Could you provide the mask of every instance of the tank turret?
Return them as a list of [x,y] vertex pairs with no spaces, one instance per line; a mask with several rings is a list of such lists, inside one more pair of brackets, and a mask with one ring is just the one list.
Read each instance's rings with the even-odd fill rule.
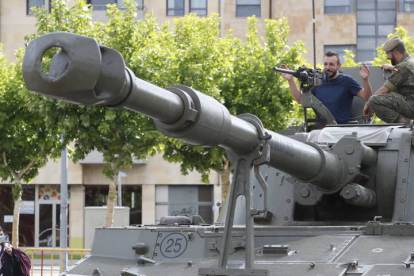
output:
[[[218,101],[189,87],[176,85],[163,89],[138,78],[127,67],[118,51],[100,45],[93,39],[74,34],[58,32],[39,37],[29,44],[23,61],[23,75],[28,89],[52,98],[82,105],[97,104],[113,108],[126,108],[152,118],[158,130],[166,135],[193,145],[208,147],[218,146],[226,149],[235,169],[223,224],[181,226],[177,223],[169,225],[98,229],[90,256],[70,271],[66,275],[92,275],[95,266],[106,275],[170,275],[173,268],[177,269],[176,275],[349,275],[353,274],[368,275],[412,273],[411,264],[414,244],[410,242],[414,233],[414,190],[411,186],[414,176],[410,175],[413,129],[402,124],[386,125],[340,125],[332,124],[321,130],[306,132],[285,131],[278,133],[265,129],[258,118],[250,114],[234,116]],[[49,75],[43,73],[41,67],[42,55],[51,47],[60,47],[61,51],[52,60]],[[116,247],[108,248],[106,241],[117,239]],[[379,248],[384,252],[384,258],[374,250]],[[314,74],[302,68],[308,76]],[[309,102],[314,102],[309,92]]]

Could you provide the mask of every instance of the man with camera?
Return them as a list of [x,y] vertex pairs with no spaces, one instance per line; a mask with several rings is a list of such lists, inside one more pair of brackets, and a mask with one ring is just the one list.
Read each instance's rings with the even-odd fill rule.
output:
[[[363,87],[352,77],[339,72],[341,65],[339,54],[333,51],[329,51],[325,53],[324,62],[324,70],[328,76],[328,81],[321,86],[313,88],[311,92],[318,100],[322,102],[331,113],[338,124],[346,124],[349,122],[352,103],[354,96],[357,96],[367,101],[372,94],[372,89],[368,79],[370,72],[369,67],[365,64],[360,65],[360,75],[363,81]],[[282,73],[283,78],[287,80],[292,94],[296,101],[300,104],[301,102],[301,93],[294,80],[292,75],[284,73]],[[282,64],[281,69],[287,69],[286,65]]]

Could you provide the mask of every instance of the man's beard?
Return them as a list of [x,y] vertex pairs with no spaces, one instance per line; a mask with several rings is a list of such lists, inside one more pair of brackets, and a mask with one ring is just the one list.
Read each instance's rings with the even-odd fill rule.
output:
[[391,63],[393,66],[397,65],[397,63],[394,55],[393,53],[391,59]]
[[[333,78],[337,75],[338,71],[338,70],[331,71],[327,70],[328,71],[325,71],[328,77],[328,79],[332,79]],[[332,72],[332,75],[328,73]]]

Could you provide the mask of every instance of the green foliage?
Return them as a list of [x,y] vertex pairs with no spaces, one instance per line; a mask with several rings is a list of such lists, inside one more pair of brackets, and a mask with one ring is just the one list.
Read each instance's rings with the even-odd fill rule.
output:
[[355,54],[353,54],[353,52],[347,49],[345,49],[344,64],[343,62],[342,67],[353,67],[360,66],[360,63],[356,63],[354,60],[355,56]]
[[[266,21],[266,37],[261,39],[257,37],[257,21],[254,17],[249,19],[245,43],[229,35],[221,38],[220,29],[220,20],[217,15],[200,18],[193,14],[174,21],[173,26],[168,23],[159,25],[152,14],[147,14],[144,20],[135,20],[135,5],[132,0],[123,2],[125,9],[121,11],[114,5],[110,6],[107,13],[108,19],[107,23],[97,23],[92,21],[89,7],[84,1],[78,0],[69,8],[64,0],[56,0],[51,4],[54,8],[50,14],[42,9],[36,9],[37,33],[26,38],[28,42],[37,36],[56,31],[66,31],[84,35],[97,39],[99,43],[118,50],[124,58],[127,66],[140,78],[161,87],[165,87],[179,83],[188,86],[213,97],[226,106],[232,114],[251,113],[262,119],[265,127],[276,131],[287,126],[288,121],[295,117],[293,101],[288,85],[280,75],[272,71],[273,67],[284,63],[294,67],[302,66],[304,62],[301,55],[305,50],[302,42],[298,42],[289,47],[287,43],[289,30],[286,18]],[[76,139],[73,155],[74,160],[80,160],[93,149],[103,152],[105,161],[116,166],[106,166],[103,173],[112,179],[118,169],[130,166],[133,157],[142,158],[146,155],[155,153],[163,139],[155,129],[151,120],[127,110],[110,110],[97,107],[81,107],[32,95],[32,108],[43,114],[46,121],[63,130],[65,141]],[[207,181],[209,170],[222,170],[224,150],[219,148],[208,149],[186,145],[173,139],[164,139],[164,156],[167,160],[182,163],[181,169],[184,174],[194,169],[203,174],[203,181]],[[52,54],[47,53],[43,62],[47,69],[50,62]]]
[[59,140],[59,130],[53,125],[49,125],[44,121],[42,116],[30,108],[29,93],[26,89],[23,80],[21,68],[21,50],[18,54],[18,62],[15,64],[9,64],[3,55],[0,55],[0,134],[0,177],[4,180],[8,179],[13,183],[22,180],[26,183],[38,174],[38,170],[45,165],[49,157],[53,158],[57,156],[61,147]]
[[[113,180],[120,170],[131,166],[134,158],[143,159],[149,154],[154,154],[160,141],[160,135],[155,129],[151,119],[125,109],[108,109],[97,106],[78,106],[62,102],[58,102],[32,93],[31,98],[32,108],[42,114],[45,121],[62,129],[66,141],[74,140],[74,145],[72,157],[75,162],[84,159],[88,153],[95,149],[103,153],[105,165],[103,172],[107,177]],[[134,21],[135,4],[130,1],[125,1],[125,10],[121,13],[114,4],[108,8],[108,23],[93,22],[89,6],[83,0],[78,0],[69,8],[64,0],[55,0],[52,4],[53,8],[50,14],[43,9],[35,9],[35,16],[37,20],[37,33],[26,37],[28,42],[37,37],[51,32],[62,31],[76,33],[97,39],[100,43],[118,50],[123,56],[128,66],[130,66],[131,57],[136,49],[134,43],[140,22]],[[54,52],[46,52],[43,58],[43,66],[48,68]]]
[[26,39],[28,42],[34,38],[40,36],[53,32],[62,31],[67,32],[71,32],[92,37],[97,39],[103,36],[106,36],[105,30],[102,23],[92,21],[92,16],[90,12],[90,5],[86,4],[86,1],[80,0],[75,0],[75,4],[69,7],[66,0],[52,0],[52,8],[50,12],[43,7],[41,8],[31,8],[35,13],[37,30],[36,34],[28,35],[27,34]]
[[21,197],[23,190],[21,184],[17,184],[17,182],[14,186],[13,184],[12,191],[12,195],[13,201],[15,201],[21,198]]
[[[287,126],[288,122],[295,116],[292,98],[288,85],[280,75],[272,71],[273,67],[284,63],[296,67],[304,64],[300,54],[304,52],[304,46],[301,41],[288,48],[287,40],[289,29],[286,18],[266,21],[266,36],[261,42],[257,35],[257,21],[254,17],[249,19],[245,44],[230,35],[220,39],[219,32],[219,18],[215,16],[208,18],[199,19],[193,15],[189,15],[180,20],[175,21],[171,34],[169,39],[171,50],[178,49],[178,53],[172,57],[172,63],[168,68],[168,75],[176,74],[178,82],[192,87],[199,91],[214,97],[228,108],[231,114],[236,115],[244,113],[251,113],[261,118],[265,127],[276,131]],[[219,171],[223,169],[226,154],[224,150],[218,147],[209,149],[189,146],[172,139],[167,139],[164,150],[164,156],[168,161],[181,162],[181,173],[186,174],[193,169],[201,173],[204,181],[208,181],[208,174],[211,169]],[[169,29],[160,28],[159,33]],[[153,37],[152,43],[157,43]]]
[[266,35],[261,44],[257,36],[257,31],[256,20],[254,17],[249,19],[246,35],[247,41],[245,47],[240,47],[234,58],[233,67],[233,75],[221,87],[225,105],[230,111],[234,115],[245,113],[251,113],[261,118],[265,127],[276,131],[287,126],[287,115],[292,109],[292,97],[288,86],[285,80],[277,73],[273,72],[272,68],[281,64],[288,64],[294,69],[304,64],[301,54],[304,50],[304,46],[302,42],[295,43],[292,47],[288,47],[287,40],[289,29],[286,18],[282,18],[279,20],[266,20]]
[[28,93],[23,82],[21,67],[21,56],[22,50],[17,53],[18,62],[15,64],[9,64],[2,53],[0,56],[0,159],[0,177],[3,181],[7,181],[14,184],[11,195],[14,202],[13,237],[12,242],[14,246],[18,246],[19,209],[22,193],[21,182],[28,182],[38,174],[39,169],[45,165],[49,157],[54,158],[59,152],[61,146],[59,142],[59,132],[54,125],[49,125],[44,122],[42,116],[36,112],[33,112],[29,107]]

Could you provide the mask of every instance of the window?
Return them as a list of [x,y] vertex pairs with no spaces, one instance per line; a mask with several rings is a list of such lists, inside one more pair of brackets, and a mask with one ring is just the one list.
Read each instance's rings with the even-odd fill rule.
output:
[[354,11],[354,0],[324,0],[324,13],[327,14],[344,14],[353,13]]
[[237,0],[236,5],[236,17],[249,17],[254,15],[257,17],[261,17],[261,1],[259,0]]
[[382,45],[387,39],[387,35],[394,32],[396,24],[396,0],[357,0],[357,5],[356,9],[357,17],[357,50],[356,54],[357,58],[357,62],[364,62],[371,61],[376,57],[377,53],[376,48]]
[[167,15],[170,16],[177,16],[184,15],[184,0],[167,0]]
[[[108,4],[117,4],[120,9],[124,8],[123,7],[124,0],[87,0],[87,4],[91,4],[94,10],[106,10]],[[135,1],[138,5],[137,9],[143,9],[143,0],[135,0]]]
[[87,0],[87,3],[92,5],[94,11],[99,10],[105,10],[107,9],[106,5],[111,4],[116,4],[116,0]]
[[[130,208],[130,224],[142,224],[142,189],[141,185],[122,185],[122,205]],[[107,197],[109,189],[109,185],[85,185],[85,206],[89,207],[92,206],[103,206],[107,205]]]
[[[138,10],[142,10],[144,6],[143,0],[135,0],[134,2],[138,4],[137,8]],[[119,8],[122,9],[124,8],[124,1],[126,0],[118,0],[116,1]]]
[[355,54],[355,46],[353,45],[325,45],[324,48],[324,53],[328,52],[329,51],[334,51],[338,53],[340,57],[340,62],[343,63],[344,63],[345,50],[349,50],[353,53]]
[[45,6],[45,0],[27,0],[27,15],[32,15],[35,13],[30,9],[34,7],[39,8],[43,6]]
[[190,0],[190,13],[194,13],[200,16],[206,16],[207,14],[207,0]]
[[400,3],[400,10],[401,12],[412,13],[414,12],[414,0],[401,0]]

